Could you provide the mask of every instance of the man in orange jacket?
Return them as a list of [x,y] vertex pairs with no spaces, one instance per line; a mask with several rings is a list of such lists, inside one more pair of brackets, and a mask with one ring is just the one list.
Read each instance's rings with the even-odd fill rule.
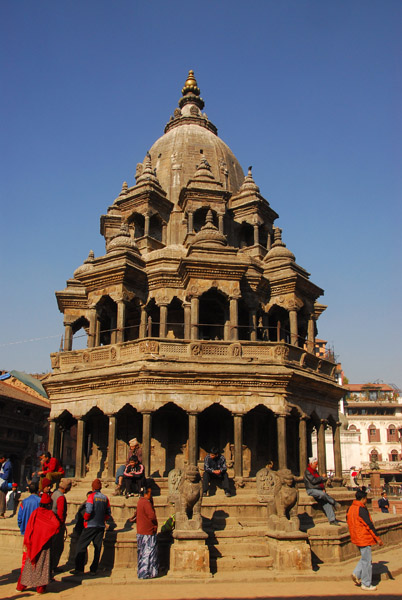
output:
[[361,556],[360,560],[352,574],[352,578],[356,585],[361,585],[361,589],[368,591],[374,591],[378,588],[372,584],[372,559],[371,546],[376,545],[382,546],[383,542],[378,535],[366,506],[367,502],[367,493],[359,489],[355,493],[356,498],[348,509],[347,520],[350,534],[351,542],[358,546]]

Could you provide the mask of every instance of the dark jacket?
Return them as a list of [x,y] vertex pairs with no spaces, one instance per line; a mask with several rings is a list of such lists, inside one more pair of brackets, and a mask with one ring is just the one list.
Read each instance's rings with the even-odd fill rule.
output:
[[306,490],[314,489],[319,490],[324,490],[325,488],[324,484],[325,482],[324,478],[318,475],[317,471],[314,472],[317,473],[316,477],[313,473],[308,467],[304,474],[304,482]]
[[8,487],[8,483],[12,483],[13,476],[12,465],[10,461],[11,460],[6,460],[3,464],[1,468],[0,474],[0,478],[5,481],[3,481],[0,488],[2,492],[7,492],[9,488]]
[[211,473],[215,470],[219,470],[223,472],[226,472],[227,468],[226,463],[224,456],[220,454],[217,458],[212,458],[209,454],[205,457],[204,462],[204,470]]

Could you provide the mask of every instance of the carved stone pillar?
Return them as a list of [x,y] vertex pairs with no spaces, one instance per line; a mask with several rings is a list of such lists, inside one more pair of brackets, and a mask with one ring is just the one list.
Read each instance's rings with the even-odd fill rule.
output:
[[259,243],[259,229],[258,224],[254,224],[253,226],[254,240],[254,245],[258,245]]
[[142,446],[142,452],[143,462],[145,470],[145,476],[149,477],[151,470],[151,433],[152,415],[151,411],[142,411],[143,419]]
[[167,243],[167,225],[168,224],[164,223],[162,225],[162,242],[165,246]]
[[243,474],[243,458],[242,454],[243,442],[243,414],[234,414],[233,418],[234,420],[234,474],[235,478],[242,478]]
[[191,299],[191,340],[197,340],[198,338],[199,315],[199,298],[194,295]]
[[85,434],[85,422],[82,417],[77,419],[77,429],[76,452],[75,478],[83,478],[85,475],[84,460],[85,452],[84,454]]
[[287,451],[286,428],[286,415],[278,414],[274,416],[276,416],[277,422],[277,428],[278,450],[278,468],[281,469],[287,468]]
[[319,474],[325,477],[327,472],[326,459],[325,431],[327,423],[325,419],[321,419],[318,427],[317,434],[317,450],[318,466]]
[[188,212],[187,228],[187,232],[189,233],[193,233],[193,212]]
[[115,475],[116,443],[116,416],[112,413],[109,417],[108,447],[108,468],[107,473],[108,479],[113,479],[114,481]]
[[308,460],[307,437],[307,423],[306,425],[307,417],[305,416],[301,416],[299,422],[299,472],[302,476],[307,466]]
[[144,236],[149,236],[150,217],[150,216],[151,215],[147,214],[145,215],[144,228]]
[[230,319],[231,335],[231,339],[234,340],[238,340],[238,299],[234,297],[230,298]]
[[222,234],[224,234],[224,223],[223,218],[224,218],[223,214],[219,214],[218,217],[218,224],[219,232]]
[[48,446],[48,450],[52,456],[52,457],[55,456],[57,448],[58,442],[57,438],[58,434],[58,432],[56,422],[54,419],[49,419],[49,425]]
[[100,341],[101,325],[100,321],[97,317],[96,319],[95,328],[95,345],[96,347],[100,346]]
[[64,351],[71,351],[72,349],[73,335],[72,329],[72,325],[70,324],[65,324],[64,348]]
[[291,344],[294,345],[298,345],[298,328],[297,315],[297,311],[295,310],[290,310],[289,313],[290,330]]
[[165,304],[161,304],[160,307],[160,318],[159,337],[162,338],[166,338],[167,332],[167,320],[168,306]]
[[335,478],[342,478],[342,466],[341,443],[341,422],[337,422],[333,430],[333,444],[334,454]]
[[184,312],[184,339],[189,340],[191,337],[191,305],[189,302],[185,302],[184,304],[183,302]]
[[125,322],[126,309],[126,305],[124,301],[120,300],[117,304],[117,328],[116,343],[120,343],[124,342]]
[[250,311],[249,316],[250,336],[250,340],[252,341],[256,341],[257,339],[257,321],[256,310],[257,309],[253,308]]
[[267,236],[267,250],[269,251],[271,249],[272,243],[272,235],[269,231],[268,233]]
[[89,333],[87,343],[88,348],[93,348],[96,344],[96,325],[97,321],[96,308],[94,307],[90,309],[89,314]]
[[145,305],[141,305],[140,326],[139,335],[140,339],[146,337],[147,323],[147,313],[145,307]]
[[307,338],[307,348],[308,352],[312,353],[314,352],[315,338],[315,320],[314,318],[311,314],[308,321]]
[[196,466],[198,462],[198,413],[194,412],[190,412],[188,415],[188,429],[189,433],[188,444],[188,464]]

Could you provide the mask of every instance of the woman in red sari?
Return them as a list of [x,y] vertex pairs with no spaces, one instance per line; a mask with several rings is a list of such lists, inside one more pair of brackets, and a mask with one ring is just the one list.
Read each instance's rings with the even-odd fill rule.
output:
[[38,509],[34,510],[30,517],[25,531],[24,540],[24,546],[26,549],[23,555],[21,574],[17,584],[17,591],[23,591],[28,588],[36,588],[37,593],[44,593],[48,584],[51,579],[51,564],[50,557],[51,537],[59,531],[60,523],[51,509],[51,498],[47,493],[43,493]]

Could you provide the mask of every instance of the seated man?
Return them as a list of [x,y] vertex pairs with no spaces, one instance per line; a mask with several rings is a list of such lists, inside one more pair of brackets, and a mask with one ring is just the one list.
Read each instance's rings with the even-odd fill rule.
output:
[[324,484],[325,480],[324,477],[320,476],[317,471],[318,461],[316,458],[309,458],[309,464],[304,474],[304,481],[306,489],[308,495],[311,496],[320,503],[331,525],[341,525],[336,519],[334,508],[339,508],[339,504],[330,496],[326,493]]
[[227,497],[231,496],[229,489],[229,482],[227,472],[226,462],[224,456],[220,453],[218,449],[214,447],[204,459],[204,467],[203,482],[202,486],[203,490],[203,496],[207,496],[209,485],[211,480],[215,480],[220,483]]
[[138,459],[136,455],[130,456],[129,462],[124,472],[123,477],[123,488],[125,491],[125,496],[128,497],[136,495],[139,496],[141,491],[145,484],[144,467],[142,463]]
[[51,456],[50,452],[47,452],[40,456],[44,459],[42,467],[42,471],[37,472],[40,476],[39,491],[43,491],[43,479],[45,478],[49,480],[52,484],[57,483],[58,484],[62,477],[64,477],[65,473],[64,469],[57,458]]

